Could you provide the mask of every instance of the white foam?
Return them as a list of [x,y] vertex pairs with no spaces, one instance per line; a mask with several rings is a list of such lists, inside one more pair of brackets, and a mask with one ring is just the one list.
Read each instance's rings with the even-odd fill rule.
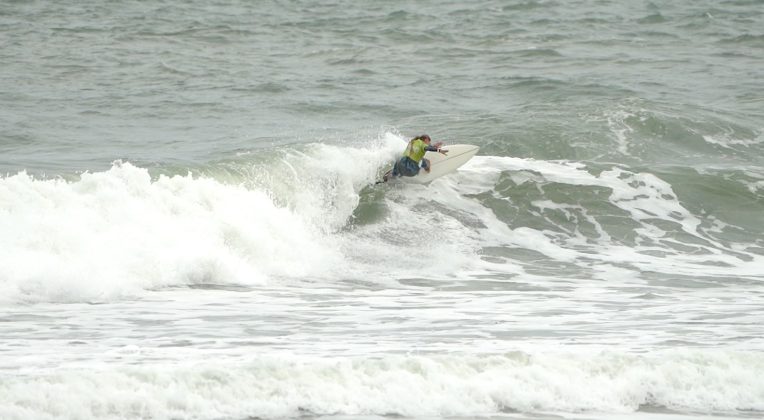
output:
[[611,131],[615,136],[618,151],[623,154],[628,154],[629,146],[629,136],[634,130],[627,122],[628,119],[636,116],[636,115],[623,109],[607,112],[605,117]]
[[379,169],[393,160],[405,143],[399,136],[386,132],[378,141],[367,143],[358,142],[355,146],[337,146],[318,143],[309,145],[302,149],[284,149],[278,162],[269,162],[258,170],[268,172],[267,182],[256,184],[260,188],[269,191],[276,200],[284,203],[306,222],[327,233],[333,232],[345,226],[359,202],[359,191],[366,186],[374,184],[379,178]]
[[711,135],[703,135],[703,138],[707,143],[717,145],[726,148],[733,148],[736,146],[740,146],[749,147],[758,145],[764,143],[764,134],[759,133],[755,138],[738,138],[732,129],[727,129],[722,133]]
[[293,211],[276,205],[266,193],[237,186],[225,185],[211,179],[182,176],[151,178],[146,170],[126,163],[117,163],[107,172],[83,174],[79,181],[37,180],[23,173],[0,180],[0,249],[0,271],[4,299],[18,298],[54,300],[105,300],[163,286],[199,283],[260,283],[271,277],[303,275],[323,272],[337,257],[333,244]]
[[[648,255],[645,251],[672,251],[664,247],[646,246],[627,247],[614,242],[595,219],[587,215],[582,207],[550,202],[549,200],[534,202],[539,209],[552,208],[569,212],[573,209],[595,227],[600,236],[594,245],[575,232],[569,232],[563,236],[556,232],[547,232],[525,227],[510,229],[487,229],[483,238],[488,243],[497,240],[505,245],[516,246],[535,250],[557,260],[570,262],[594,259],[609,263],[628,263],[647,271],[658,271],[691,275],[760,275],[764,262],[759,254],[748,254],[749,259],[745,261],[730,253],[740,251],[744,246],[723,244],[708,235],[708,229],[701,229],[701,220],[682,205],[670,184],[650,173],[633,173],[615,166],[596,175],[588,172],[584,164],[564,161],[541,161],[508,157],[476,156],[456,176],[461,180],[465,180],[470,192],[490,188],[490,182],[481,183],[475,179],[495,179],[500,173],[508,173],[516,183],[533,182],[538,184],[557,183],[578,186],[606,187],[610,192],[608,199],[611,204],[627,213],[631,219],[641,226],[635,230],[641,235],[638,241],[650,242],[671,236],[664,230],[667,223],[698,240],[695,245],[704,251],[700,255],[680,254],[667,259]],[[475,212],[486,225],[496,226],[495,217],[486,212]],[[719,229],[715,224],[710,229]]]
[[259,357],[234,363],[223,363],[211,361],[170,365],[121,366],[117,365],[91,366],[86,369],[29,372],[6,378],[0,385],[0,417],[10,419],[227,418],[278,418],[307,415],[489,416],[512,410],[529,413],[631,413],[645,405],[698,413],[746,413],[764,411],[764,384],[758,375],[764,368],[764,359],[760,353],[701,350],[675,350],[641,354],[606,352],[597,353],[513,352],[501,355],[397,356],[392,355],[370,358],[315,358],[284,355]]

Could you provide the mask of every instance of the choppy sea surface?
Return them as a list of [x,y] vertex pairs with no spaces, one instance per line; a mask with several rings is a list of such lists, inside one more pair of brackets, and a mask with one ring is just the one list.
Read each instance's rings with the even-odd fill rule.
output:
[[[92,1],[61,0],[0,2],[0,419],[618,419],[761,418],[764,414],[764,2],[759,0],[549,1]],[[374,185],[414,135],[425,133],[447,144],[466,143],[480,146],[479,154],[458,171],[426,185]]]

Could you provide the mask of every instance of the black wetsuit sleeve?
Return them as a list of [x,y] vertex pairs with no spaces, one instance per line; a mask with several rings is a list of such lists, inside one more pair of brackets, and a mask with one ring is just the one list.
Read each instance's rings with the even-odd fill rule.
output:
[[427,151],[432,151],[437,152],[438,150],[438,148],[434,146],[429,145],[424,149]]

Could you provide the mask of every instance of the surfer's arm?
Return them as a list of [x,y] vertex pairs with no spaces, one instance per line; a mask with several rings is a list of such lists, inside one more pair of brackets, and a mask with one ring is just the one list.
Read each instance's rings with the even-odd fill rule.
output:
[[443,143],[439,143],[435,145],[430,145],[426,146],[425,150],[427,151],[438,152],[445,154],[447,153],[447,150],[441,150],[440,145]]
[[437,152],[441,153],[445,155],[447,152],[447,150],[442,150],[439,145],[443,143],[439,143],[436,145],[432,145],[426,146],[425,150],[428,151]]

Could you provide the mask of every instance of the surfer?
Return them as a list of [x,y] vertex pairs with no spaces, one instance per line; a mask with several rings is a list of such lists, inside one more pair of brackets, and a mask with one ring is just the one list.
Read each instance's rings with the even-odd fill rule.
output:
[[404,176],[411,177],[416,176],[422,167],[428,174],[430,171],[430,161],[423,157],[427,151],[435,151],[443,154],[447,154],[447,150],[441,150],[442,142],[438,142],[431,146],[431,137],[427,134],[423,134],[413,138],[409,142],[400,160],[396,162],[391,172],[386,173],[383,179],[385,183],[392,177]]

